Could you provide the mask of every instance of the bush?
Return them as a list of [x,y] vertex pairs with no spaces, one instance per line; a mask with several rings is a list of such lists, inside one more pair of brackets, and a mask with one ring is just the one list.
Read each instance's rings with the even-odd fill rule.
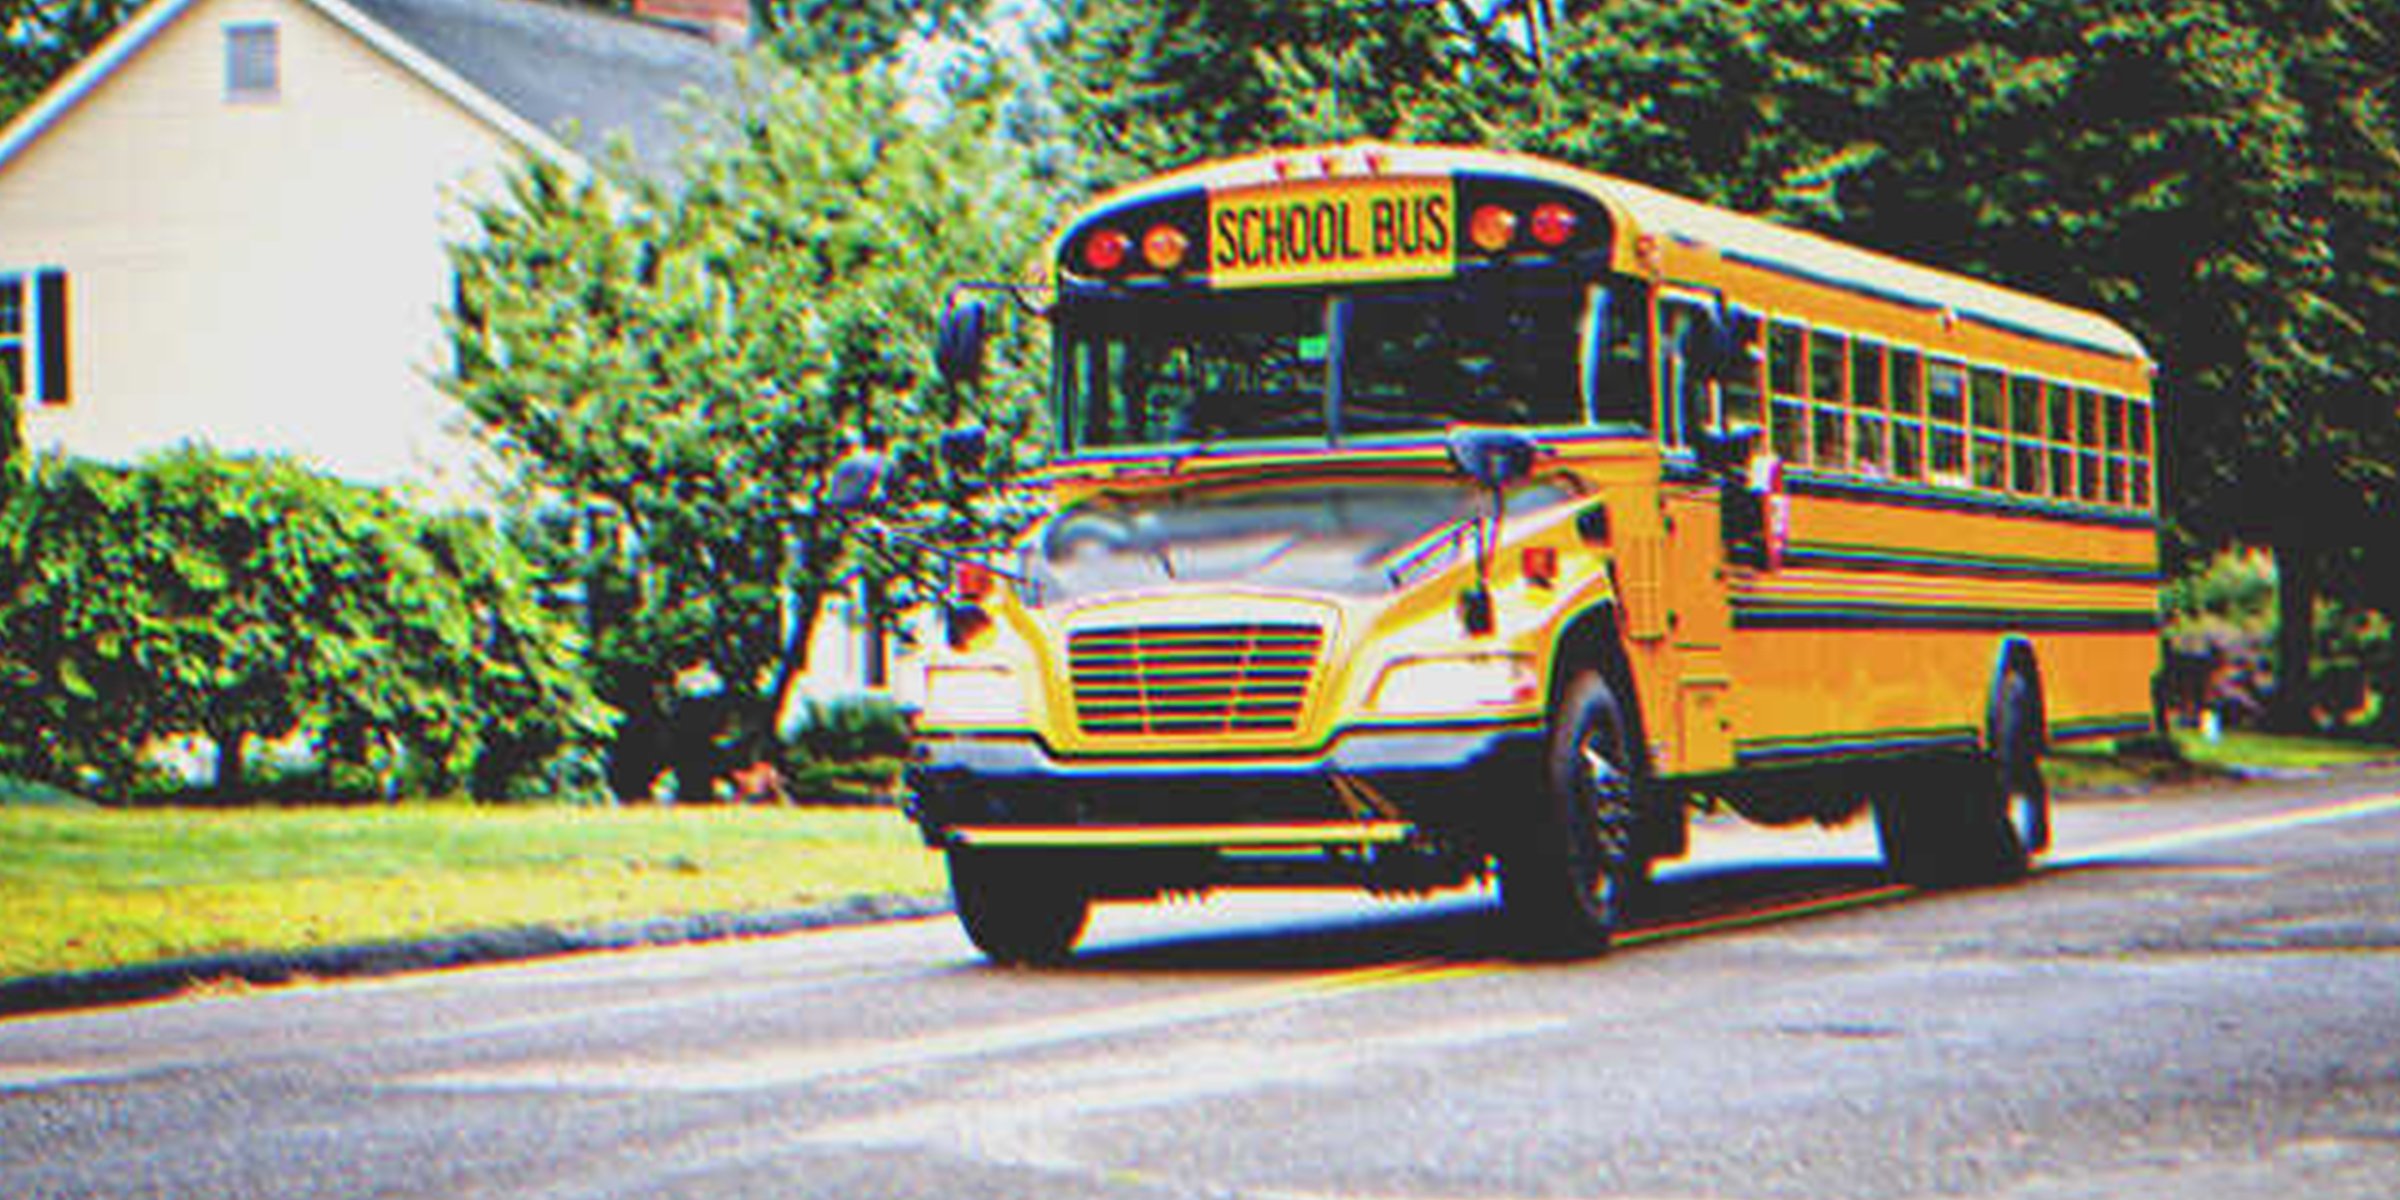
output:
[[820,762],[852,763],[875,759],[905,759],[911,753],[912,741],[907,715],[897,704],[884,697],[862,696],[823,702],[808,700],[790,742],[799,763]]

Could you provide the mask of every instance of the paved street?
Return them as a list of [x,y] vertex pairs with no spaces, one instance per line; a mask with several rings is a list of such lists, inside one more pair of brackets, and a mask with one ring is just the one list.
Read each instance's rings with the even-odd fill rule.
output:
[[1867,831],[1704,829],[1693,861],[1668,872],[1644,925],[1616,955],[1584,964],[1530,965],[1493,959],[1488,897],[1403,905],[1312,895],[1225,897],[1202,905],[1104,910],[1075,965],[1036,973],[985,966],[947,921],[250,994],[0,1023],[0,1194],[10,1197],[1319,1196],[1410,1197],[2389,1197],[2400,1194],[2400,777],[2381,775],[2063,805],[2050,867],[2026,885],[1930,897],[1883,886]]

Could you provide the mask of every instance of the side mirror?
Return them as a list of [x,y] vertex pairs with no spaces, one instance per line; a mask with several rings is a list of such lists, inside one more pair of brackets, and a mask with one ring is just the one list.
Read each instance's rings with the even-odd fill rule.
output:
[[944,466],[954,478],[966,476],[980,471],[988,454],[989,438],[987,429],[981,424],[972,424],[946,430],[938,436],[937,452]]
[[1451,430],[1447,438],[1449,457],[1460,472],[1490,490],[1499,491],[1529,475],[1539,447],[1534,438],[1521,430],[1496,428],[1458,428]]
[[854,512],[868,507],[878,499],[891,472],[890,460],[880,453],[862,449],[850,452],[836,465],[827,489],[826,502],[835,511]]
[[936,364],[943,377],[957,387],[972,387],[979,382],[984,365],[989,309],[983,299],[969,298],[947,306],[941,318],[936,349]]

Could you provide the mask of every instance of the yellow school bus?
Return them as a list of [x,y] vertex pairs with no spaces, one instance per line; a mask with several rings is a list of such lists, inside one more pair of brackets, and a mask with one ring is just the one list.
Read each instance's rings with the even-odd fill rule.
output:
[[[2039,757],[2050,743],[2150,730],[2159,618],[2151,358],[2107,318],[1616,179],[1525,156],[1455,148],[1352,144],[1207,163],[1111,193],[1069,220],[1046,253],[1054,358],[1048,515],[1004,555],[959,565],[926,676],[911,815],[947,856],[958,914],[975,943],[1000,961],[1043,961],[1071,953],[1093,903],[1249,886],[1345,885],[1408,895],[1496,878],[1508,924],[1543,952],[1603,948],[1653,863],[1684,853],[1688,806],[1705,799],[1764,823],[1839,822],[1871,808],[1895,876],[1931,886],[2021,875],[2049,837]],[[945,319],[945,358],[972,363],[983,314],[969,303]]]

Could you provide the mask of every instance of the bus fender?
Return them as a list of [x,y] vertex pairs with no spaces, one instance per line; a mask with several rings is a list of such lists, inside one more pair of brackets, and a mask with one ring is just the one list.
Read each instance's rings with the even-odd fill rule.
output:
[[[1644,775],[1655,774],[1641,693],[1635,685],[1631,659],[1624,649],[1621,611],[1613,597],[1583,610],[1567,622],[1554,643],[1549,694],[1553,707],[1577,671],[1588,667],[1599,671],[1617,697],[1626,723],[1628,740],[1641,758]],[[1651,803],[1641,815],[1635,838],[1645,854],[1654,859],[1681,857],[1688,848],[1688,822],[1682,796],[1671,789],[1655,789]]]

